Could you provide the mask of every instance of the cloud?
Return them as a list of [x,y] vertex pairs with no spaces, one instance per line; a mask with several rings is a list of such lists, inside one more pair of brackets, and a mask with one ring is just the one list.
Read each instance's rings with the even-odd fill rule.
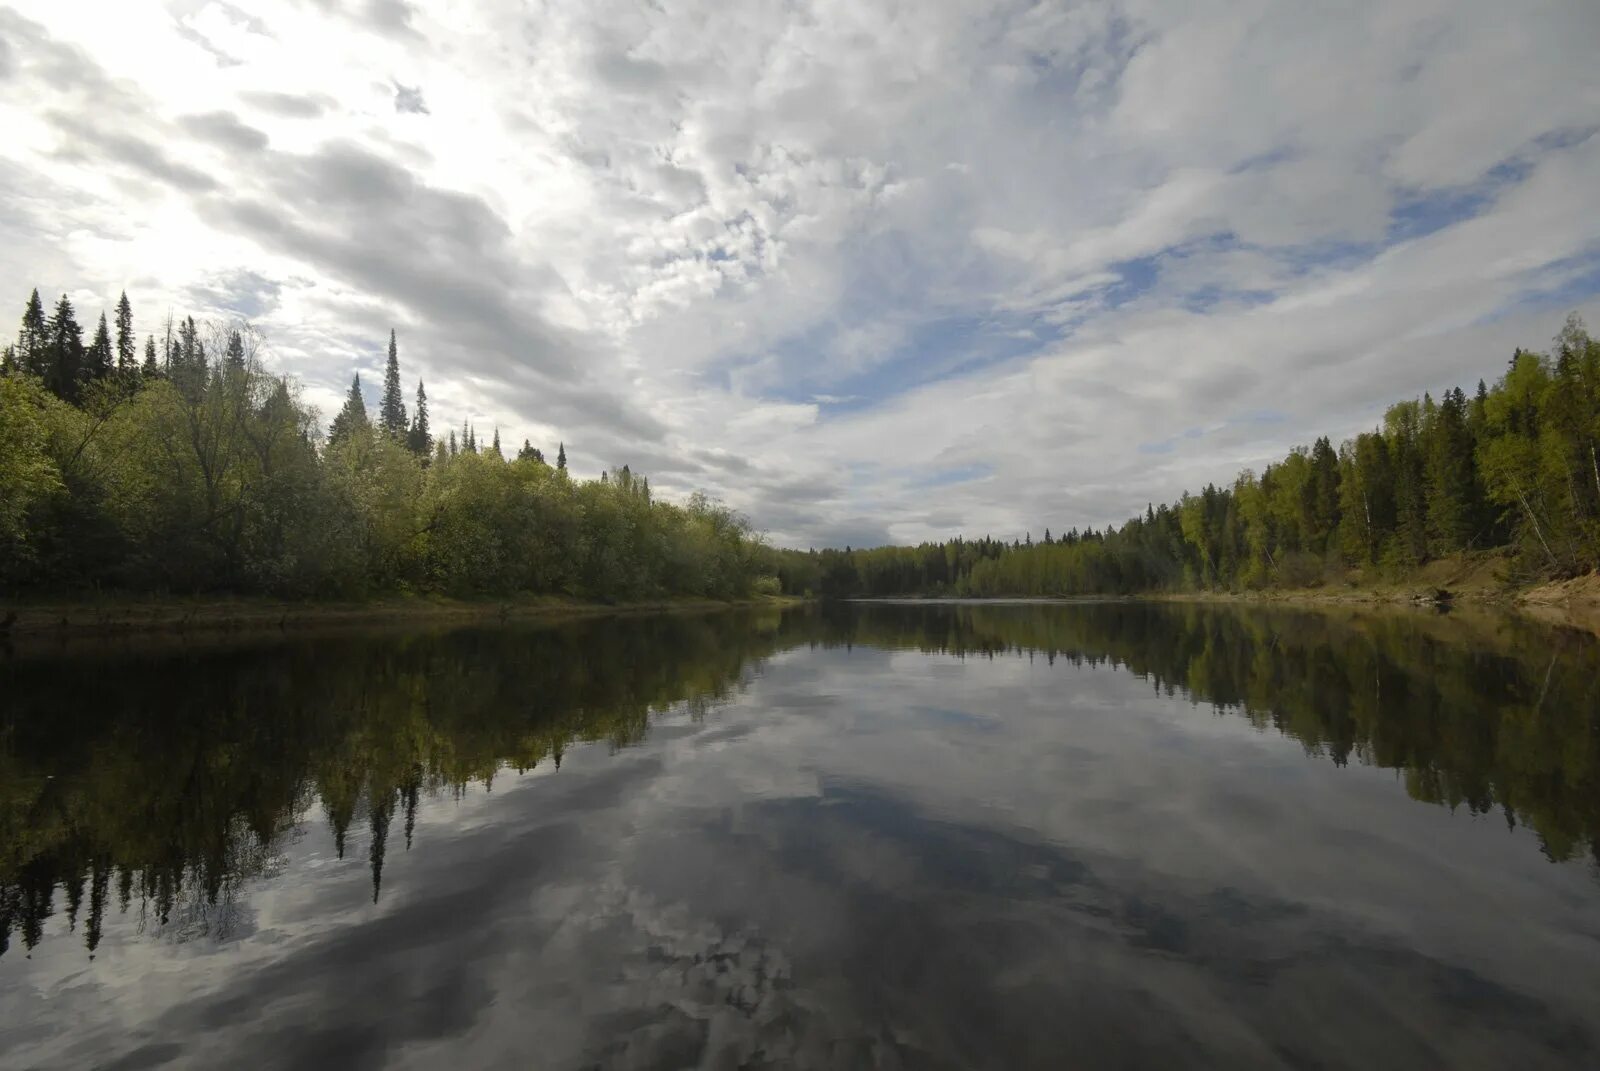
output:
[[[0,281],[21,296],[33,285],[133,297],[140,318],[211,292],[228,273],[250,273],[282,287],[259,313],[281,365],[307,380],[307,397],[331,406],[355,369],[377,374],[389,325],[401,330],[406,377],[423,376],[442,425],[466,418],[549,448],[563,439],[580,473],[629,462],[669,497],[704,486],[794,545],[1105,525],[1199,483],[1224,482],[1319,431],[1338,437],[1368,425],[1393,398],[1496,374],[1513,345],[1540,345],[1571,307],[1593,310],[1600,277],[1600,227],[1585,201],[1596,180],[1600,88],[1586,74],[1600,13],[1573,0],[1544,0],[1511,27],[1488,0],[1364,2],[1328,14],[1258,5],[1099,0],[1069,8],[1015,0],[989,5],[781,4],[653,6],[556,0],[534,16],[512,0],[490,0],[467,15],[439,0],[278,0],[202,5],[178,22],[152,5],[25,1],[0,14],[9,164]],[[1237,417],[1270,408],[1285,418],[1267,426]],[[186,33],[240,62],[222,67]],[[1519,72],[1496,90],[1484,71]],[[1204,433],[1153,453],[1187,428]]]
[[202,114],[183,116],[178,119],[178,124],[186,131],[195,137],[236,152],[250,154],[266,148],[268,144],[268,137],[260,131],[243,123],[231,113],[218,111]]
[[425,102],[420,88],[408,87],[395,81],[394,86],[395,93],[394,106],[396,112],[406,114],[431,114]]
[[335,103],[329,98],[321,96],[269,91],[246,91],[240,94],[240,100],[259,110],[284,118],[309,119],[321,118]]

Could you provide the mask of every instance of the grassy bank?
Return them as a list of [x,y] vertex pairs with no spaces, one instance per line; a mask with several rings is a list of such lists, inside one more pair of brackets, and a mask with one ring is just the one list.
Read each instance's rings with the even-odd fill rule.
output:
[[758,596],[742,600],[725,601],[683,597],[620,603],[599,603],[554,596],[475,600],[420,595],[384,597],[357,601],[291,601],[254,598],[203,597],[167,598],[105,596],[92,599],[46,599],[0,604],[0,633],[16,637],[50,634],[119,635],[154,632],[183,633],[387,624],[415,622],[441,625],[669,611],[702,611],[742,605],[781,606],[801,600],[777,596]]
[[1550,623],[1600,632],[1600,572],[1560,581],[1520,579],[1514,576],[1508,557],[1496,552],[1455,555],[1436,560],[1401,578],[1389,579],[1352,574],[1314,586],[1241,592],[1197,592],[1165,597],[1181,600],[1225,600],[1322,605],[1358,605],[1441,604],[1496,607],[1523,612]]

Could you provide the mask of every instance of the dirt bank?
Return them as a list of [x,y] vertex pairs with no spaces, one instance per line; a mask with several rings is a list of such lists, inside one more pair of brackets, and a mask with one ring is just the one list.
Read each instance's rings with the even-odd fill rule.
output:
[[1583,627],[1600,635],[1600,573],[1593,573],[1576,578],[1543,584],[1521,593],[1517,600],[1518,607],[1529,614],[1554,623]]

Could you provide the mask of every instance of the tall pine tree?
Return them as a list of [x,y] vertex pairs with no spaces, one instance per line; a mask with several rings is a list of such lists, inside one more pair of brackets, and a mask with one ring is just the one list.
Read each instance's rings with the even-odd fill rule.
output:
[[235,373],[243,372],[245,367],[245,351],[242,333],[235,329],[230,331],[228,338],[225,356],[225,364],[229,371]]
[[404,442],[410,429],[405,408],[397,354],[397,342],[395,333],[392,329],[389,343],[383,393],[380,406],[379,421],[380,429],[397,442]]
[[135,337],[133,333],[131,305],[125,291],[120,296],[115,311],[116,347],[116,370],[123,379],[130,379],[135,371],[137,358]]
[[169,360],[169,375],[174,384],[188,396],[195,397],[205,389],[208,377],[208,359],[194,319],[191,315],[179,323],[176,343],[172,344]]
[[420,457],[427,458],[432,451],[432,439],[430,431],[427,399],[423,383],[419,380],[416,397],[415,411],[407,435],[407,444],[410,450]]
[[59,398],[74,404],[79,400],[84,351],[81,328],[76,321],[74,309],[67,295],[63,294],[47,324],[48,350],[44,378],[46,387]]
[[41,378],[45,377],[49,365],[50,337],[47,322],[38,291],[35,287],[24,310],[16,348],[15,359],[23,370]]
[[1446,554],[1469,547],[1477,535],[1482,511],[1474,455],[1474,443],[1469,427],[1468,402],[1458,387],[1445,393],[1423,444],[1425,489],[1430,550],[1435,554]]
[[564,447],[564,441],[558,445],[557,463],[556,467],[558,471],[566,471],[567,467],[567,458]]
[[366,433],[371,428],[362,394],[358,372],[354,378],[347,394],[345,404],[330,426],[328,437],[328,444],[330,448]]
[[93,382],[103,380],[110,376],[114,368],[114,354],[106,318],[103,312],[99,319],[94,337],[86,353],[82,376],[85,382]]

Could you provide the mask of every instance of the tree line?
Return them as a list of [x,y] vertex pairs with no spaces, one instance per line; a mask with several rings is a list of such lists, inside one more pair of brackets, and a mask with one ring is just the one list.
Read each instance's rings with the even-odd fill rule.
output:
[[1044,532],[1042,541],[955,540],[918,546],[785,553],[777,573],[787,591],[826,595],[954,594],[971,596],[1128,594],[1157,591],[1261,589],[1404,578],[1426,562],[1470,551],[1502,550],[1520,579],[1572,576],[1600,567],[1600,346],[1575,315],[1568,319],[1549,354],[1517,349],[1503,375],[1492,386],[1480,380],[1472,395],[1458,387],[1389,406],[1380,425],[1335,447],[1325,436],[1259,472],[1245,471],[1229,486],[1209,486],[1101,531]]
[[396,336],[391,331],[380,406],[369,415],[358,375],[325,435],[295,380],[265,370],[262,337],[248,323],[172,320],[139,346],[126,293],[115,303],[112,325],[103,313],[88,343],[67,295],[47,314],[36,289],[26,304],[16,342],[0,352],[0,591],[240,592],[302,597],[421,591],[471,595],[549,593],[608,600],[680,595],[728,598],[750,593],[771,569],[770,555],[741,516],[698,493],[682,506],[654,498],[648,480],[625,466],[589,481],[571,477],[563,442],[552,463],[528,440],[512,455],[495,430],[486,443],[470,423],[436,434],[420,380],[408,412]]

